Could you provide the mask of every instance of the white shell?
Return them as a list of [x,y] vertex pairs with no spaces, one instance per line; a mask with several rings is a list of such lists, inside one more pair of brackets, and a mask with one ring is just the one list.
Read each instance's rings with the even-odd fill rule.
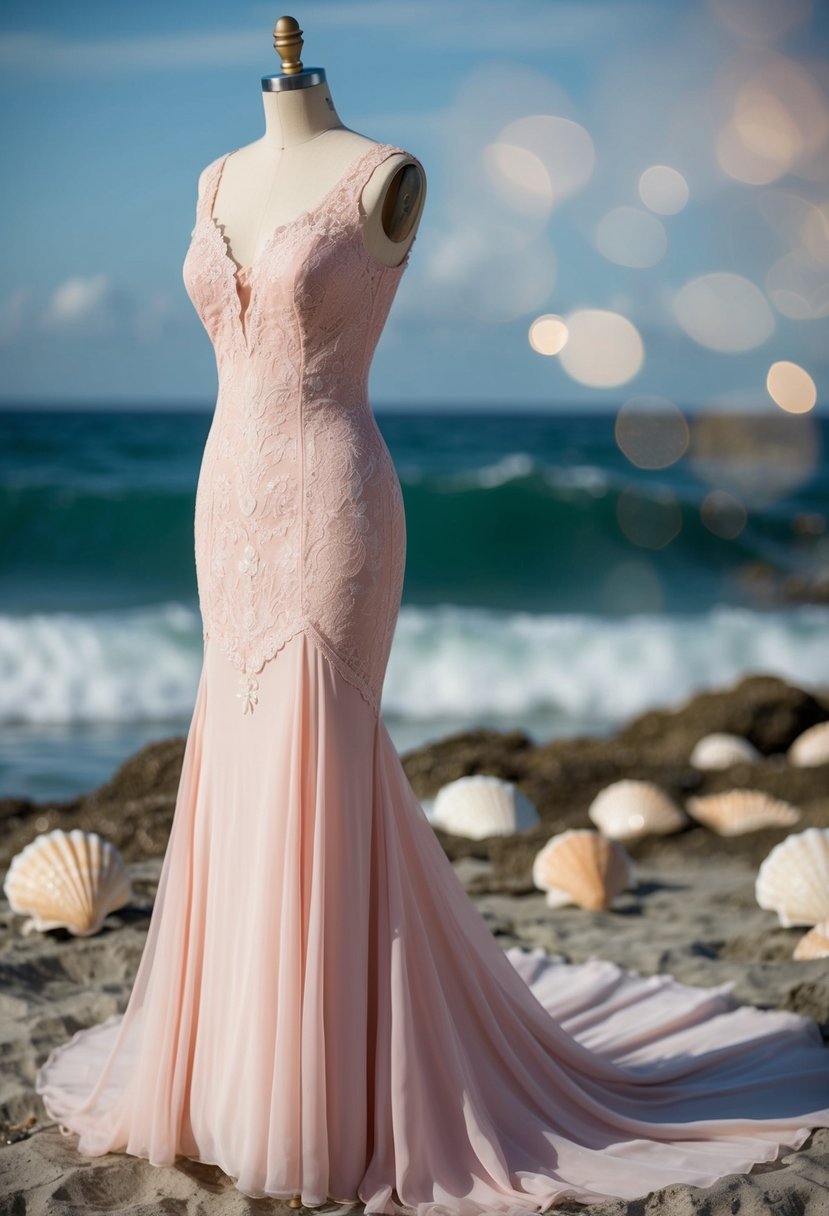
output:
[[738,763],[753,763],[763,758],[758,750],[747,740],[740,736],[723,732],[717,732],[705,736],[698,740],[691,753],[690,762],[695,768],[702,770],[722,770]]
[[653,783],[645,780],[623,779],[611,784],[599,792],[588,809],[588,815],[591,820],[605,836],[615,840],[631,839],[650,834],[669,834],[677,831],[688,823],[688,818],[666,793]]
[[825,920],[815,926],[798,941],[793,952],[793,959],[805,960],[829,957],[829,920]]
[[801,818],[801,811],[796,807],[759,790],[733,789],[727,792],[687,798],[686,806],[694,818],[722,836],[735,836],[768,827],[793,825]]
[[535,857],[532,872],[534,886],[546,892],[547,906],[558,907],[573,904],[592,910],[602,910],[608,907],[619,893],[638,884],[634,863],[621,844],[589,829],[569,829],[551,838]]
[[508,835],[535,827],[539,822],[538,812],[532,802],[512,783],[492,775],[474,774],[457,779],[440,788],[434,800],[431,815],[431,824],[455,835],[476,839],[481,839],[494,835]]
[[13,911],[30,917],[23,926],[23,932],[64,927],[77,936],[88,936],[96,933],[109,913],[129,902],[132,897],[131,885],[122,858],[116,847],[95,833],[75,828],[67,833],[59,828],[37,836],[13,858],[4,881],[4,892]]
[[829,722],[824,722],[809,728],[796,738],[789,748],[787,754],[788,762],[797,767],[813,767],[829,763]]
[[755,894],[760,907],[776,912],[783,927],[799,925],[814,925],[829,918],[829,830],[812,827],[800,833],[790,835],[772,849],[759,868],[755,885]]

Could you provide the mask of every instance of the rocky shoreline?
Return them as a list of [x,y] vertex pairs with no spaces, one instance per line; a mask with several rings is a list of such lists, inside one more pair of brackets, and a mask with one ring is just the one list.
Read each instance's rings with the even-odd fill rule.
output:
[[[404,768],[419,798],[430,799],[444,783],[472,772],[490,773],[516,782],[538,808],[541,824],[525,834],[474,841],[434,831],[501,945],[537,946],[575,963],[597,955],[643,973],[668,972],[684,982],[706,986],[731,981],[735,1000],[795,1011],[816,1020],[829,1038],[829,960],[793,961],[792,950],[803,929],[785,929],[753,899],[757,865],[791,829],[767,829],[727,839],[695,824],[678,833],[625,844],[638,865],[639,887],[622,895],[608,912],[548,908],[531,881],[532,858],[550,836],[567,828],[591,826],[586,810],[600,788],[626,777],[653,780],[677,800],[737,787],[763,790],[802,809],[798,829],[829,826],[829,765],[798,769],[787,762],[785,750],[806,728],[829,719],[829,693],[808,692],[773,677],[752,676],[727,689],[697,695],[674,709],[648,711],[607,739],[584,737],[536,745],[522,732],[467,731],[423,746],[403,756]],[[106,784],[86,795],[59,803],[0,798],[0,870],[37,834],[58,827],[95,830],[117,845],[129,866],[136,897],[92,938],[74,938],[63,931],[21,935],[19,919],[0,901],[0,1044],[6,1065],[0,1083],[0,1214],[114,1211],[132,1214],[282,1212],[283,1204],[244,1197],[218,1169],[182,1159],[162,1170],[123,1154],[80,1159],[47,1118],[33,1087],[34,1072],[51,1047],[79,1029],[123,1009],[140,958],[175,805],[184,738],[151,743],[125,762]],[[596,1216],[778,1214],[825,1216],[829,1213],[829,1129],[821,1129],[799,1150],[707,1189],[672,1186],[633,1202],[613,1201],[589,1207]],[[716,730],[740,734],[760,750],[761,759],[715,772],[698,772],[688,760],[698,738]],[[569,1204],[561,1212],[589,1210]]]

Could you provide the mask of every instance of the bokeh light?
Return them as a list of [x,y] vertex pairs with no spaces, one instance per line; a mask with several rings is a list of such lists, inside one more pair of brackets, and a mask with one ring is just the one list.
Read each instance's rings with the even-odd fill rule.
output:
[[800,235],[804,252],[814,263],[829,268],[829,204],[824,204],[820,207],[811,204],[803,200],[805,209],[800,226]]
[[651,166],[642,173],[639,179],[638,188],[641,200],[651,211],[665,215],[677,214],[686,206],[689,196],[689,187],[685,178],[677,169],[661,164]]
[[700,507],[700,517],[704,525],[714,534],[724,539],[734,539],[744,530],[747,520],[747,512],[744,504],[734,495],[722,490],[713,490],[704,497]]
[[770,366],[767,376],[766,386],[773,401],[782,409],[790,413],[803,413],[813,409],[817,399],[817,392],[815,382],[806,370],[794,362],[786,361],[777,361]]
[[766,290],[776,310],[783,315],[795,320],[815,320],[829,315],[829,275],[822,265],[818,265],[800,249],[795,249],[776,261],[770,269],[766,277]]
[[766,414],[742,414],[723,411],[722,406],[714,402],[692,417],[690,424],[689,463],[695,474],[715,489],[729,493],[750,508],[762,508],[791,492],[813,476],[820,459],[820,432],[812,415],[794,415],[775,410]]
[[647,490],[630,485],[622,491],[617,500],[617,520],[622,531],[628,540],[640,547],[654,549],[663,549],[680,533],[682,525],[682,513],[676,497],[668,487],[648,485]]
[[568,339],[560,355],[560,362],[569,376],[583,385],[604,388],[618,386],[632,379],[640,369],[644,360],[644,347],[638,330],[627,318],[616,312],[600,309],[579,309],[565,316],[564,320],[568,330]]
[[631,463],[640,468],[651,469],[668,467],[680,459],[687,449],[689,438],[688,424],[679,408],[669,400],[656,396],[642,396],[628,399],[617,413],[615,424],[615,437],[619,448]]
[[778,238],[778,243],[787,253],[798,252],[804,260],[814,267],[829,268],[829,206],[815,204],[800,194],[778,187],[770,187],[756,194],[756,209],[768,227],[772,229]]
[[494,182],[511,206],[518,211],[536,214],[549,215],[554,199],[552,183],[546,165],[533,151],[515,144],[497,142],[486,145],[483,150],[484,164]]
[[766,298],[757,286],[742,276],[728,272],[716,272],[697,277],[684,285],[675,296],[673,305],[676,318],[689,337],[701,345],[713,350],[725,352],[739,352],[755,348],[768,339],[774,328],[774,317]]
[[589,181],[595,167],[595,152],[592,139],[586,129],[575,121],[553,114],[531,114],[508,123],[502,129],[486,163],[496,183],[503,184],[507,197],[540,198],[550,207],[579,192]]
[[568,328],[562,317],[555,314],[543,314],[535,319],[530,325],[528,334],[531,347],[538,353],[547,356],[554,356],[560,353],[568,339]]
[[829,207],[812,201],[802,193],[776,186],[740,191],[740,198],[729,207],[727,238],[729,252],[734,265],[753,265],[762,271],[762,286],[776,313],[798,321],[813,321],[829,314]]
[[730,113],[719,132],[716,143],[717,159],[724,172],[733,179],[751,185],[768,184],[788,173],[825,178],[827,170],[824,159],[829,131],[829,107],[818,82],[804,66],[780,54],[764,53],[739,57],[724,66],[720,85],[724,106]]

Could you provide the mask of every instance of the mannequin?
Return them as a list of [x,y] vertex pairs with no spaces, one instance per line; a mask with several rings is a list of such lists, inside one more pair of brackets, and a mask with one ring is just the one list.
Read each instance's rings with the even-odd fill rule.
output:
[[[213,217],[224,237],[228,253],[236,265],[236,287],[245,316],[250,300],[249,272],[274,229],[317,205],[357,158],[375,142],[345,127],[336,112],[323,68],[304,68],[300,59],[303,32],[294,18],[285,15],[275,23],[274,44],[282,59],[282,74],[261,78],[266,129],[262,138],[230,154],[222,172],[213,205]],[[366,247],[378,261],[396,267],[404,258],[414,238],[425,201],[425,180],[421,167],[401,152],[378,166],[367,182],[361,196]],[[303,1206],[299,1194],[287,1200],[290,1209]],[[357,1201],[335,1200],[348,1207]]]
[[[302,31],[294,18],[285,15],[275,23],[274,44],[282,59],[282,73],[261,79],[266,128],[262,138],[230,154],[216,194],[214,213],[241,282],[274,229],[315,206],[337,182],[352,162],[375,142],[345,127],[336,112],[323,68],[304,68],[299,57],[303,43]],[[391,157],[376,169],[364,188],[361,203],[365,218],[364,237],[368,251],[384,265],[395,266],[403,260],[413,240],[425,200],[425,182],[421,168],[401,153]]]

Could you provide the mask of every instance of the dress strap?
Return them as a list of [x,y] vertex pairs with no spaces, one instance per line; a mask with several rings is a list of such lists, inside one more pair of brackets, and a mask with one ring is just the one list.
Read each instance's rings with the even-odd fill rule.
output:
[[324,206],[330,217],[334,217],[337,223],[349,226],[362,226],[365,218],[365,212],[362,205],[362,193],[375,170],[379,165],[394,155],[402,155],[419,166],[419,161],[404,148],[392,144],[378,143],[372,145],[351,164],[326,198]]
[[355,201],[358,208],[362,214],[362,192],[378,166],[393,156],[402,155],[422,169],[418,160],[404,148],[392,144],[378,143],[367,150],[365,154],[361,156],[348,172],[343,180],[349,199]]
[[230,153],[224,153],[212,161],[201,171],[198,181],[196,217],[197,221],[201,221],[212,214],[215,197],[224,163]]

